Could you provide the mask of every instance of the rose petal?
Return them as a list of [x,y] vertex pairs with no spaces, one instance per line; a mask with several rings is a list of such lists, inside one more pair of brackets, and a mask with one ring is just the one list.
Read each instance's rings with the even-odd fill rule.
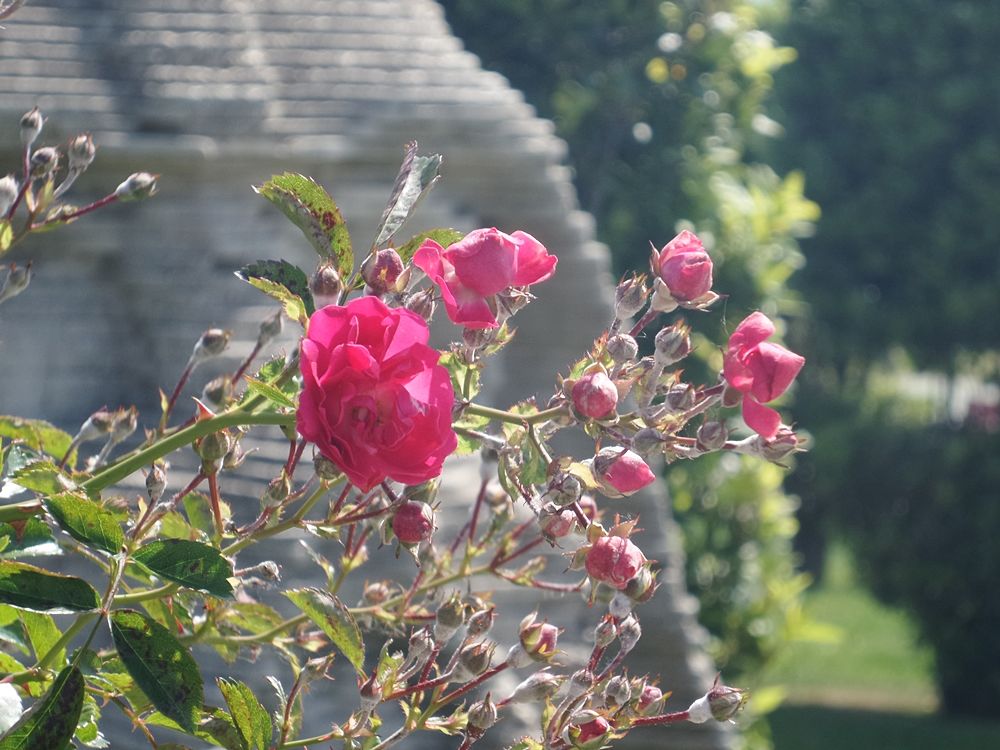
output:
[[781,424],[781,418],[778,412],[757,402],[752,396],[747,395],[743,398],[742,411],[744,422],[753,430],[766,439],[773,439],[776,435]]

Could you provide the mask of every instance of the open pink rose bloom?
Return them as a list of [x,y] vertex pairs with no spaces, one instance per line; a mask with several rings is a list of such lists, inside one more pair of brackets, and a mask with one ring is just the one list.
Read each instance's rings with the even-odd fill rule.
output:
[[781,422],[780,413],[763,405],[775,399],[786,391],[804,365],[805,358],[777,344],[765,341],[776,331],[774,325],[763,313],[754,312],[741,322],[731,336],[724,358],[723,374],[730,386],[743,393],[742,410],[744,420],[749,427],[766,439],[771,440],[777,435]]
[[455,450],[458,441],[450,425],[454,395],[448,371],[438,364],[439,352],[427,345],[429,331],[425,320],[408,310],[388,307],[377,298],[369,296],[352,300],[344,306],[331,305],[317,311],[310,320],[307,334],[301,344],[301,365],[303,388],[297,415],[297,431],[345,473],[351,482],[365,492],[388,478],[406,484],[417,484],[439,475],[445,458]]
[[497,327],[495,295],[510,287],[523,287],[547,280],[554,272],[557,261],[538,240],[525,232],[517,231],[509,235],[494,228],[474,230],[463,239],[445,249],[434,240],[426,240],[413,256],[413,264],[422,270],[440,289],[449,318],[457,324],[476,329]]

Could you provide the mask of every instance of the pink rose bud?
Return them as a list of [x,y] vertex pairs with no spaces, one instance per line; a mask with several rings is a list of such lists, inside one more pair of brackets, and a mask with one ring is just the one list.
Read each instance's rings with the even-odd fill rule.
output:
[[602,368],[584,374],[574,383],[571,393],[574,407],[579,414],[589,419],[601,419],[612,415],[617,407],[618,397],[618,390],[614,383]]
[[759,451],[761,456],[769,461],[778,462],[800,449],[798,436],[788,427],[780,427],[774,438],[769,440],[760,437]]
[[612,708],[623,705],[631,699],[631,686],[627,678],[621,675],[616,675],[610,679],[605,687],[603,696],[606,706]]
[[606,348],[608,353],[617,364],[629,362],[635,359],[638,354],[638,345],[634,337],[627,334],[616,334],[607,341]]
[[722,448],[728,438],[728,432],[725,426],[721,421],[710,420],[703,423],[698,429],[696,435],[696,444],[699,450],[707,452],[717,451]]
[[593,469],[596,477],[604,487],[605,494],[612,496],[631,495],[655,481],[655,476],[649,467],[638,454],[630,450],[624,450],[620,447],[609,447],[601,450],[593,460]]
[[635,577],[646,561],[642,551],[627,538],[619,536],[605,536],[597,539],[586,553],[585,566],[588,574],[594,579],[622,591],[631,579]]
[[797,376],[805,362],[804,358],[779,345],[766,341],[775,331],[774,325],[763,313],[754,312],[740,323],[730,337],[724,360],[723,374],[730,387],[742,394],[742,410],[745,423],[762,437],[769,440],[774,439],[781,424],[781,418],[778,412],[763,405],[775,399],[785,392]]
[[577,521],[575,513],[570,509],[561,509],[552,502],[542,509],[542,514],[540,518],[540,526],[543,533],[552,540],[564,537],[571,533]]
[[654,258],[654,268],[674,299],[681,303],[694,301],[708,293],[713,284],[713,263],[697,236],[690,231],[684,230],[669,242]]
[[521,622],[519,628],[519,638],[521,646],[528,655],[536,661],[548,661],[556,652],[558,637],[560,631],[557,627],[546,622],[538,622],[536,618],[538,614],[534,613],[525,617]]
[[662,691],[657,687],[653,685],[646,685],[641,692],[637,702],[637,708],[640,713],[645,714],[651,714],[658,711],[663,699]]
[[603,717],[592,711],[588,710],[582,712],[575,717],[565,730],[564,739],[578,750],[596,750],[604,745],[611,728],[610,723]]
[[415,545],[430,539],[434,528],[434,514],[430,506],[425,503],[416,501],[403,502],[393,517],[392,524],[393,532],[398,540],[404,545]]
[[394,290],[396,282],[404,268],[402,260],[396,251],[391,248],[385,248],[368,257],[362,265],[361,274],[365,282],[375,295],[379,295]]

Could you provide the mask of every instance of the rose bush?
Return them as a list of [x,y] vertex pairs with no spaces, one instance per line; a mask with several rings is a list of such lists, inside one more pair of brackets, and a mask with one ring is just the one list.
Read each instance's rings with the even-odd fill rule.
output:
[[742,412],[745,423],[762,437],[769,440],[777,436],[781,421],[780,413],[763,405],[777,398],[787,390],[804,364],[804,358],[779,345],[766,341],[775,331],[774,325],[762,312],[754,312],[740,323],[730,337],[727,350],[724,357],[724,377],[731,387],[742,394]]
[[366,492],[388,478],[406,484],[417,484],[439,475],[445,458],[453,452],[458,442],[450,424],[454,395],[448,371],[438,364],[439,353],[427,345],[430,330],[423,319],[408,310],[388,307],[375,296],[357,298],[343,306],[329,305],[313,314],[301,346],[302,393],[297,414],[297,431],[345,473],[353,484]]
[[524,287],[547,280],[555,271],[557,261],[537,239],[522,231],[515,231],[511,236],[494,228],[473,230],[460,241],[451,245],[446,249],[433,240],[427,239],[414,255],[413,262],[439,287],[449,318],[454,322],[469,328],[494,328],[498,326],[496,295],[510,287]]

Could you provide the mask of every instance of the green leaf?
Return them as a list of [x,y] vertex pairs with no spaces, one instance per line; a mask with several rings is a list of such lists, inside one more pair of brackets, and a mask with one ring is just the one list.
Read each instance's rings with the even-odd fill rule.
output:
[[165,627],[135,610],[125,609],[112,612],[109,618],[112,636],[121,661],[138,686],[159,711],[190,733],[194,733],[203,697],[202,679],[196,663],[191,655]]
[[75,489],[76,485],[68,476],[53,463],[46,461],[35,461],[19,469],[12,474],[11,479],[18,485],[42,495],[49,495]]
[[[460,420],[453,423],[453,427],[458,428],[462,428],[475,431],[482,431],[490,422],[490,418],[469,414],[463,414]],[[475,438],[464,435],[456,431],[458,443],[455,453],[457,455],[465,455],[473,453],[479,450],[481,446],[481,441]]]
[[189,588],[205,591],[215,596],[224,598],[233,596],[233,589],[228,579],[234,575],[231,563],[222,556],[218,550],[200,542],[178,539],[164,539],[145,544],[134,553],[132,558],[160,577],[180,584]]
[[335,596],[319,589],[311,588],[303,588],[285,592],[285,595],[323,631],[360,674],[363,670],[364,647],[359,626],[344,604]]
[[0,436],[22,441],[37,451],[46,453],[61,460],[70,446],[72,438],[68,433],[62,431],[46,421],[26,419],[14,416],[0,416]]
[[409,262],[415,253],[426,240],[431,239],[446,249],[451,245],[459,241],[465,236],[461,231],[451,228],[437,228],[417,234],[396,250],[405,265]]
[[296,408],[295,402],[286,395],[278,388],[270,384],[258,380],[250,376],[243,376],[247,384],[248,391],[256,395],[260,395],[278,406],[292,409]]
[[242,682],[217,678],[216,682],[224,698],[232,716],[235,725],[243,741],[243,750],[268,750],[273,730],[270,714],[261,704],[250,688]]
[[[201,707],[201,717],[196,728],[191,734],[213,745],[229,750],[244,750],[241,738],[230,716],[222,709],[206,705]],[[181,725],[159,712],[154,712],[146,718],[147,723],[177,730],[182,730]]]
[[48,525],[40,519],[31,517],[25,520],[16,520],[12,523],[0,522],[0,558],[13,559],[24,557],[61,555],[62,551],[55,540]]
[[306,274],[299,268],[284,260],[259,260],[245,266],[236,272],[237,277],[249,283],[282,303],[286,313],[291,318],[304,323],[315,310],[314,303]]
[[473,399],[479,390],[480,380],[480,369],[478,365],[470,365],[464,362],[459,354],[454,351],[442,353],[438,363],[447,369],[451,377],[453,389],[457,397]]
[[77,741],[88,747],[97,748],[108,748],[110,744],[99,730],[100,708],[92,695],[86,694],[80,718],[74,736]]
[[0,254],[5,253],[11,247],[13,240],[13,232],[11,222],[5,218],[0,221]]
[[310,178],[299,174],[287,173],[276,175],[262,185],[253,187],[255,191],[277,206],[304,234],[321,257],[334,260],[338,272],[342,279],[347,279],[353,271],[354,261],[350,237],[346,224],[340,211],[330,195],[320,185]]
[[85,581],[79,578],[53,573],[27,564],[10,561],[0,561],[0,602],[19,608],[37,611],[66,612],[95,610],[101,605],[98,593]]
[[61,671],[44,697],[34,705],[18,721],[0,740],[0,750],[64,750],[68,747],[78,722],[83,704],[85,686],[82,674],[76,666],[70,665]]
[[125,540],[122,530],[114,514],[79,493],[61,493],[47,498],[43,501],[47,509],[63,530],[78,541],[98,548],[112,554],[117,554],[121,549]]
[[23,523],[28,519],[42,512],[42,506],[36,501],[16,503],[0,506],[0,522],[17,525],[16,524]]
[[440,177],[439,172],[443,159],[441,155],[421,156],[417,155],[417,141],[412,141],[406,145],[404,158],[395,182],[391,195],[378,226],[373,247],[379,247],[386,243],[400,228],[413,211],[419,202]]
[[[209,533],[215,528],[210,499],[206,495],[196,492],[190,492],[182,500],[188,520],[194,529]],[[231,518],[231,508],[226,501],[220,500],[219,504],[224,522]]]
[[[32,646],[36,659],[39,660],[51,650],[61,637],[62,633],[51,616],[47,614],[25,610],[18,610],[18,616],[25,633]],[[65,657],[65,649],[60,653],[56,655],[56,663],[61,665]]]

